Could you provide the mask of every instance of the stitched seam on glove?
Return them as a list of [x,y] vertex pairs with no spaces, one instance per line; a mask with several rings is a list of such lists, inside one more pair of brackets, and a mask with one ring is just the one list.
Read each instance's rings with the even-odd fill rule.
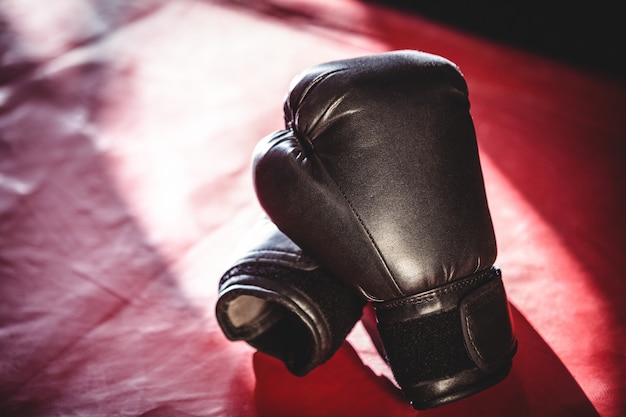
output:
[[481,280],[485,279],[486,276],[494,272],[490,269],[479,274],[478,276],[455,282],[439,289],[429,291],[425,294],[423,293],[412,296],[393,302],[377,305],[377,309],[390,309],[400,307],[407,305],[422,304],[433,300],[441,295],[451,293],[462,289],[472,285]]

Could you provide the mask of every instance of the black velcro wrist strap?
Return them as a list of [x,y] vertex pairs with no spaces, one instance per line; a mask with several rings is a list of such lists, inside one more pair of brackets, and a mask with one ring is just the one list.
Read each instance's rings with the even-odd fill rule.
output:
[[509,308],[499,269],[493,268],[416,295],[383,303],[375,303],[378,325],[386,356],[396,380],[415,408],[422,409],[434,407],[470,395],[498,382],[508,373],[516,347],[516,342],[511,322]]

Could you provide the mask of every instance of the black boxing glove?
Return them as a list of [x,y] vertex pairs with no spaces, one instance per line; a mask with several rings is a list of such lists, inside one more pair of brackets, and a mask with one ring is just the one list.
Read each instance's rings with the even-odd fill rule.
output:
[[502,380],[508,374],[517,345],[499,269],[492,267],[496,258],[496,242],[485,193],[474,128],[470,114],[467,84],[455,65],[442,57],[414,51],[394,52],[327,63],[310,68],[294,80],[284,106],[286,129],[268,136],[256,146],[253,165],[254,183],[259,201],[273,222],[290,238],[341,279],[352,285],[373,303],[387,360],[397,382],[416,409],[430,408],[471,395]]
[[235,260],[219,282],[219,294],[216,306],[216,316],[223,333],[231,340],[243,340],[264,353],[280,359],[293,375],[302,376],[329,359],[337,350],[362,314],[365,300],[349,286],[334,277],[314,260],[302,253],[302,250],[277,229],[268,219],[263,219],[249,233],[237,249]]

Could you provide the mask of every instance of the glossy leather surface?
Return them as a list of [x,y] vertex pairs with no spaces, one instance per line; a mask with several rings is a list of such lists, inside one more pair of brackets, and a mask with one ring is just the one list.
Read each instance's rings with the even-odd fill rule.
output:
[[[516,344],[499,274],[492,266],[496,257],[496,242],[486,196],[472,119],[469,112],[468,87],[456,66],[444,58],[415,51],[399,51],[323,64],[309,69],[294,79],[284,107],[286,128],[263,139],[256,147],[253,168],[256,191],[262,206],[280,229],[319,261],[374,302],[381,339],[394,377],[415,409],[430,408],[474,394],[500,381],[509,371]],[[483,279],[496,279],[500,286],[494,288]]]
[[423,291],[490,267],[496,258],[496,243],[486,199],[465,80],[452,62],[440,57],[414,51],[399,51],[323,64],[306,71],[294,80],[285,105],[286,129],[265,138],[257,147],[254,162],[255,186],[260,202],[274,222],[290,237],[324,264],[357,287],[372,300],[390,300]]

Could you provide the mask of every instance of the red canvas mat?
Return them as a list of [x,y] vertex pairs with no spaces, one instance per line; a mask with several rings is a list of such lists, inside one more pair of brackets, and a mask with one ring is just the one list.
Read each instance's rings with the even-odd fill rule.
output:
[[[255,2],[249,7],[209,1],[166,1],[96,2],[73,0],[46,2],[7,0],[0,7],[2,57],[0,107],[0,416],[90,415],[95,416],[414,416],[621,416],[625,412],[624,321],[626,222],[625,218],[626,92],[623,81],[606,78],[465,34],[412,15],[352,0]],[[260,138],[282,126],[282,100],[292,77],[305,68],[325,61],[406,48],[440,54],[457,63],[467,78],[491,210],[499,246],[498,262],[512,303],[520,347],[511,374],[502,384],[470,398],[428,412],[414,412],[395,385],[360,323],[334,358],[303,379],[290,376],[281,364],[242,343],[228,343],[218,327],[213,314],[218,281],[236,244],[261,213],[251,186],[249,167],[252,148]]]

